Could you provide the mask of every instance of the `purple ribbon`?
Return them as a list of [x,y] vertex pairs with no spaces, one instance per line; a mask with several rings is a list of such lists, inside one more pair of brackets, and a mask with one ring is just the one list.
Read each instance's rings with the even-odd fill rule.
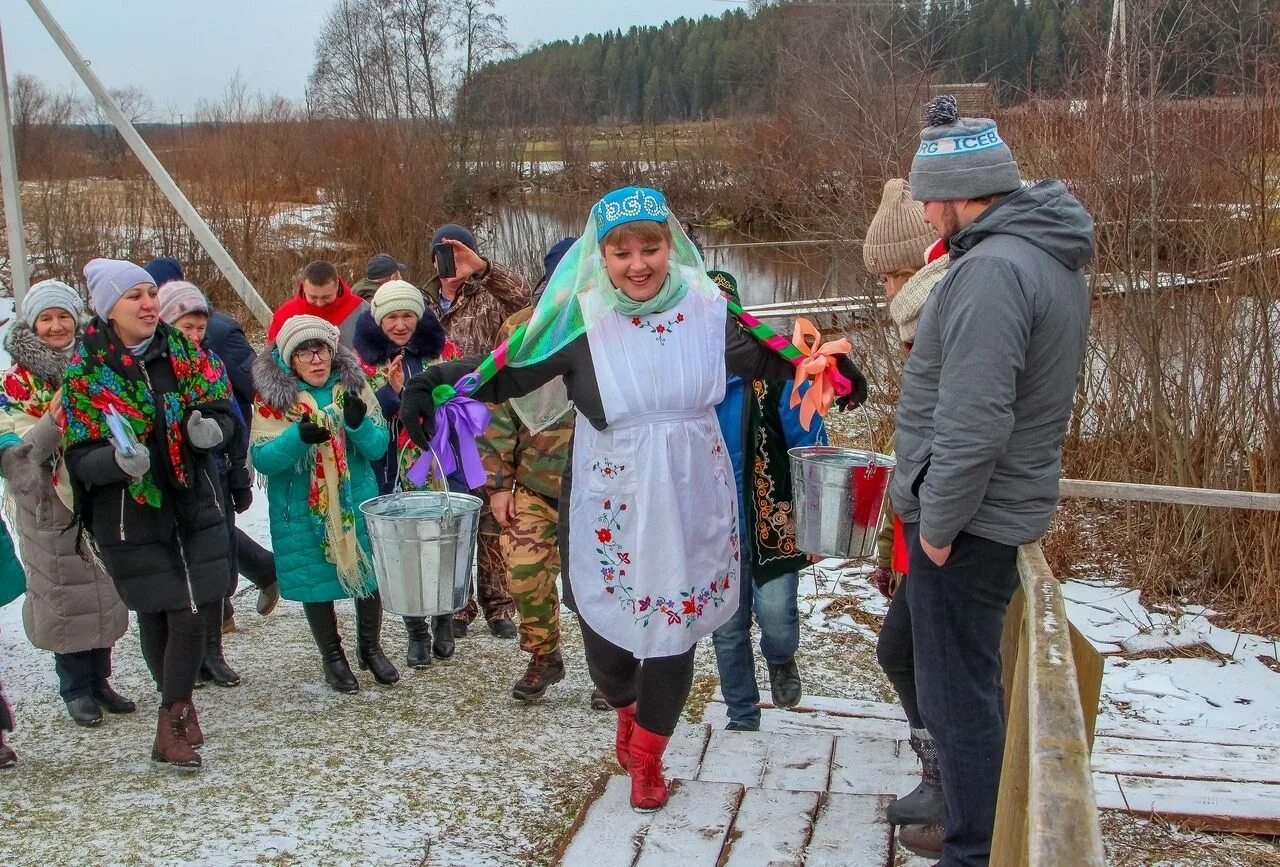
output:
[[[455,472],[460,460],[463,477],[469,491],[485,485],[486,477],[475,439],[485,433],[491,414],[485,403],[460,395],[456,395],[435,409],[435,428],[430,447],[439,461],[441,471],[447,476]],[[431,454],[425,452],[406,474],[410,482],[420,488],[425,486],[432,464]]]

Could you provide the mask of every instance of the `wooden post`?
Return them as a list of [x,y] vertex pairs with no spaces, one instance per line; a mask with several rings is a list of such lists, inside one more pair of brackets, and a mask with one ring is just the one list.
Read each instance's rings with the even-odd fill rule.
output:
[[0,33],[0,128],[0,182],[3,186],[3,200],[15,312],[19,309],[29,287],[27,253],[24,240],[24,228],[20,194],[20,184],[17,166],[7,74],[3,48],[3,37]]
[[113,124],[192,233],[254,316],[265,326],[271,321],[272,311],[220,242],[116,103],[41,0],[27,1]]

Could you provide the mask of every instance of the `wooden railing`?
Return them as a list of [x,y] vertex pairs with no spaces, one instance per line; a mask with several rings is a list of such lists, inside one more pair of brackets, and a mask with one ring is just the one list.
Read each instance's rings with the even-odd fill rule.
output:
[[1104,865],[1104,852],[1090,766],[1091,745],[1102,680],[1102,659],[1095,649],[1068,621],[1060,588],[1037,543],[1021,547],[1017,560],[1021,584],[1009,606],[1002,645],[1007,723],[1004,755],[991,860],[993,866]]

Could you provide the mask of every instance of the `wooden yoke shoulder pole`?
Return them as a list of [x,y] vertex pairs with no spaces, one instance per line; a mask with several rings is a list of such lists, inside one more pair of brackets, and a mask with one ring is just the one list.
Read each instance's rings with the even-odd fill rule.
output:
[[265,326],[271,322],[272,311],[137,131],[124,114],[41,0],[27,0],[30,6],[118,131],[200,244],[250,311]]

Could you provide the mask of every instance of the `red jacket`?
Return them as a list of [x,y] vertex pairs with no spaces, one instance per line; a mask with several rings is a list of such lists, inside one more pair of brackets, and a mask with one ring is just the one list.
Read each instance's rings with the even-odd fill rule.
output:
[[349,328],[343,328],[346,321],[368,304],[353,293],[348,284],[338,276],[339,290],[334,301],[323,307],[318,307],[308,302],[303,293],[300,281],[295,296],[284,303],[276,310],[267,333],[268,342],[273,342],[283,323],[293,316],[306,314],[316,316],[343,330],[343,343],[350,346]]

